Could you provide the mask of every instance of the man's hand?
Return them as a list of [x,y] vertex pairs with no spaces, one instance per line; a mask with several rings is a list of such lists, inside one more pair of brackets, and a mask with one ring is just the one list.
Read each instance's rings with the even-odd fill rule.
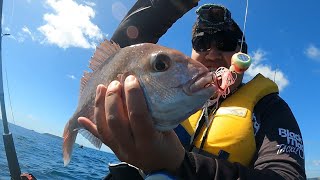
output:
[[83,127],[102,140],[107,146],[111,148],[119,159],[138,167],[147,172],[156,170],[165,169],[174,173],[178,168],[182,162],[184,157],[184,149],[174,131],[160,132],[154,128],[152,118],[149,112],[139,83],[135,77],[130,75],[126,79],[123,86],[119,81],[112,81],[107,88],[103,85],[99,85],[97,88],[94,117],[96,121],[96,125],[91,121],[84,117],[80,117],[78,120]]

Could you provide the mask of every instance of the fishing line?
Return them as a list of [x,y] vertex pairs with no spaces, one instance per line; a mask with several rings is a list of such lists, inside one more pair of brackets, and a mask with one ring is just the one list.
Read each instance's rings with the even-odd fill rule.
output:
[[10,19],[9,24],[10,25],[11,25],[14,13],[15,5],[15,0],[12,0],[12,10]]
[[[6,65],[5,63],[4,67],[5,66],[4,68],[5,72],[5,76],[7,87],[8,97],[11,113],[13,124],[15,124],[16,126],[15,119],[12,106],[11,96],[9,87],[8,76]],[[11,28],[10,27],[12,23],[15,9],[15,0],[12,0],[11,16],[10,16],[7,27],[9,28],[9,32]]]
[[13,15],[14,17],[15,4],[15,0],[12,0],[12,2],[11,15],[12,16],[8,17],[8,21],[7,26],[9,29],[10,30],[12,29],[10,28],[12,23]]
[[248,3],[249,5],[248,1],[250,0],[246,0],[246,7],[244,21],[243,28],[243,32],[241,42],[240,52],[242,52],[243,44],[244,40],[244,36],[246,28],[246,24],[248,12]]
[[[10,92],[8,78],[7,69],[8,68],[4,67],[5,72],[5,76],[7,87],[8,96],[9,102],[11,113],[13,124],[15,124],[16,125],[13,111],[11,97]],[[12,0],[11,17],[10,15],[7,27],[9,28],[9,32],[11,28],[9,27],[11,26],[14,14],[15,6],[15,0]],[[5,64],[4,66],[6,66]]]
[[9,102],[12,118],[13,122],[16,126],[13,110],[12,105],[10,92],[9,88],[8,77],[6,68],[5,67],[6,80],[8,95]]

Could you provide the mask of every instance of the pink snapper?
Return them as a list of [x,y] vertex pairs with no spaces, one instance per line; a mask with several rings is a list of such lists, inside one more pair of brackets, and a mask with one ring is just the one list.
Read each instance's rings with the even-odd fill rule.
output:
[[179,51],[167,48],[156,44],[146,43],[129,46],[121,49],[117,44],[105,40],[97,48],[90,62],[90,67],[94,72],[86,72],[81,80],[80,96],[78,106],[75,112],[66,125],[64,131],[63,154],[64,164],[67,165],[70,161],[72,151],[78,131],[99,149],[101,146],[102,142],[88,131],[81,127],[77,120],[81,116],[94,120],[94,105],[96,93],[96,87],[100,84],[108,85],[112,80],[119,79],[123,79],[130,74],[135,75],[141,85],[148,107],[153,118],[154,127],[160,131],[166,131],[174,128],[191,115],[201,108],[209,98],[213,95],[215,90],[212,85],[212,73],[202,64],[190,58]]

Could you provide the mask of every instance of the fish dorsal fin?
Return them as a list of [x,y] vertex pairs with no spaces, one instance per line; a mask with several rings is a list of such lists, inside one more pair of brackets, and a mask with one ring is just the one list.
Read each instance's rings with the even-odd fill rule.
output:
[[80,96],[82,94],[83,90],[86,85],[88,81],[91,77],[92,73],[88,72],[89,71],[84,71],[84,73],[81,79],[80,90]]
[[91,59],[89,67],[91,69],[94,71],[98,68],[99,68],[102,63],[106,61],[109,57],[117,52],[121,49],[119,45],[116,43],[111,41],[105,40],[97,47],[95,52]]
[[[116,43],[111,41],[105,40],[96,47],[96,51],[95,51],[93,56],[92,56],[89,64],[89,68],[93,71],[97,70],[101,65],[103,63],[108,60],[110,56],[111,56],[117,52],[121,49],[119,45]],[[87,83],[91,77],[92,73],[90,72],[85,71],[83,76],[81,79],[80,91],[80,95],[81,95]]]

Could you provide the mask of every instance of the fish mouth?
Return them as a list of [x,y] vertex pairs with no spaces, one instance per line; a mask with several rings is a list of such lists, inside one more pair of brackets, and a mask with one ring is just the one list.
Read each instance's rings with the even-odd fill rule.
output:
[[[166,131],[174,128],[178,126],[182,121],[186,119],[200,109],[211,96],[214,95],[217,89],[213,84],[214,73],[209,71],[206,69],[201,69],[198,73],[193,76],[190,80],[183,84],[179,86],[187,97],[183,96],[183,101],[179,103],[184,105],[183,106],[188,108],[181,108],[177,107],[171,112],[170,110],[170,118],[162,118],[169,113],[167,112],[157,113],[157,115],[152,115],[159,118],[154,118],[154,125],[157,130],[162,131]],[[174,116],[179,113],[179,116]],[[160,115],[164,113],[166,115]]]
[[207,71],[199,74],[193,78],[185,84],[183,86],[183,88],[182,88],[185,93],[186,94],[190,96],[191,96],[196,93],[200,91],[210,89],[208,88],[213,88],[214,76],[214,72]]

